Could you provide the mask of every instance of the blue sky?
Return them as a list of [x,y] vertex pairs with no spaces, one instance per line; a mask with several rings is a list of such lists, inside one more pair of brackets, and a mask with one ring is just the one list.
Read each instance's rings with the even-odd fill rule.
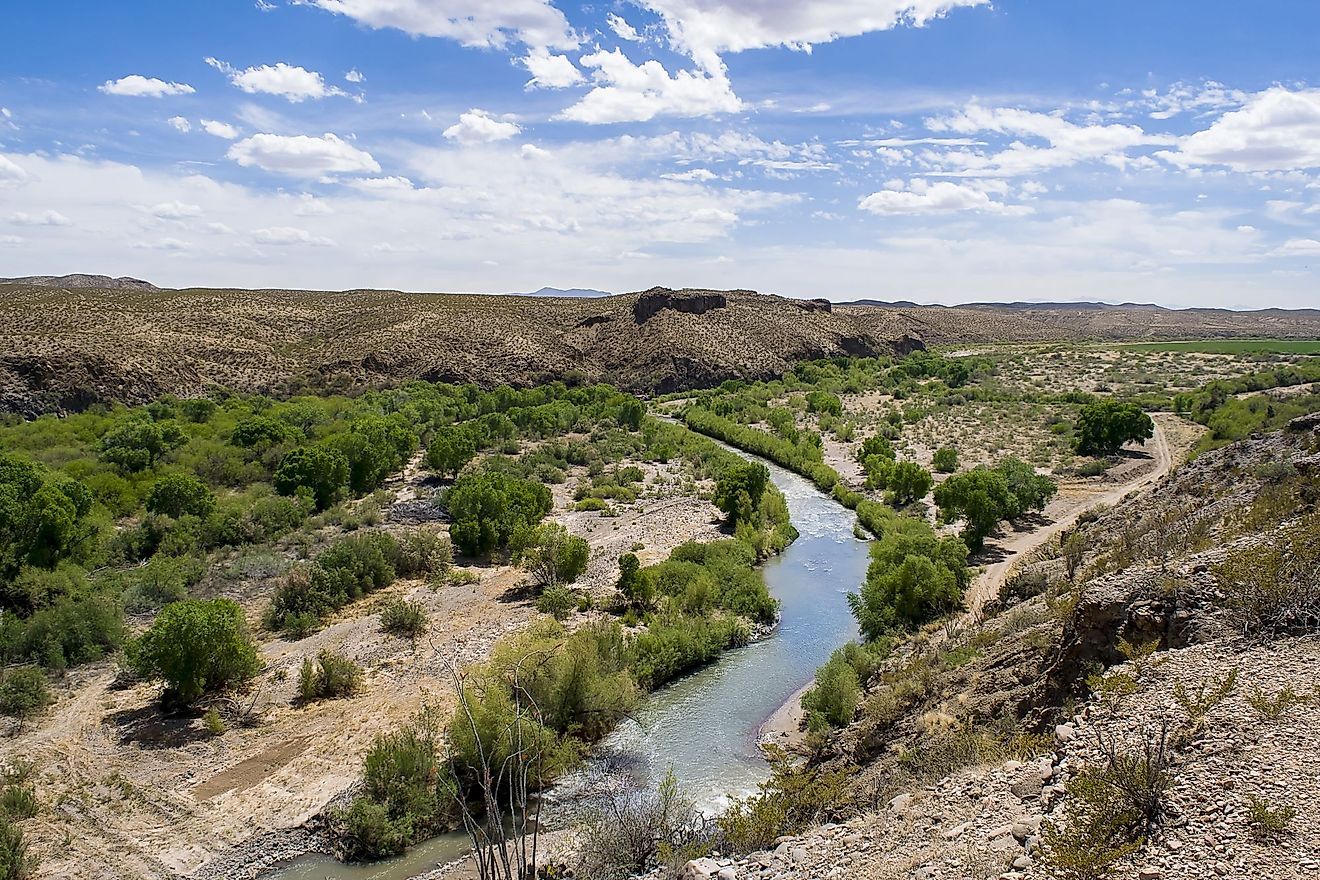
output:
[[111,3],[83,1],[24,5],[6,13],[6,52],[0,58],[0,275],[94,272],[135,275],[166,285],[509,291],[578,286],[620,291],[656,286],[744,287],[797,296],[957,301],[1093,299],[1233,307],[1320,306],[1320,55],[1320,3],[1296,0],[1260,4],[1110,0],[643,0],[578,4],[548,0],[249,0]]

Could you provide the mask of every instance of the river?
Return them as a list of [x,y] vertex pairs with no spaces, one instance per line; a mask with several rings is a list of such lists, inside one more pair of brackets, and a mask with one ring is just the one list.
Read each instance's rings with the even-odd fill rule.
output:
[[[846,594],[859,588],[869,562],[867,542],[854,538],[855,516],[801,476],[767,462],[773,481],[786,497],[791,520],[801,535],[786,551],[763,566],[770,593],[781,602],[781,623],[769,637],[746,647],[725,653],[719,660],[648,695],[632,719],[619,726],[597,749],[601,756],[622,757],[643,777],[654,783],[671,767],[686,793],[708,812],[718,811],[730,798],[750,793],[768,776],[768,767],[755,742],[762,724],[808,681],[834,650],[858,635],[856,623],[846,604]],[[267,880],[403,880],[464,854],[467,840],[461,835],[447,835],[416,846],[402,857],[370,864],[341,864],[326,856],[308,855],[262,877]]]

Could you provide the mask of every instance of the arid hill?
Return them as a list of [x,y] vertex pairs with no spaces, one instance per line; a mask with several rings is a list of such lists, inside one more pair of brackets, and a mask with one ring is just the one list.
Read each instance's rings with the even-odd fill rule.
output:
[[80,409],[97,402],[142,403],[166,392],[189,396],[219,386],[248,391],[362,387],[411,379],[525,385],[573,374],[590,381],[606,381],[634,391],[657,392],[710,385],[734,377],[762,377],[779,374],[799,360],[847,354],[892,354],[922,345],[881,323],[833,313],[828,303],[787,299],[744,291],[675,291],[662,289],[598,299],[429,294],[358,290],[333,293],[283,290],[157,290],[57,287],[26,284],[0,285],[0,409],[27,415]]
[[0,410],[28,414],[76,410],[98,402],[142,403],[166,392],[190,396],[220,386],[246,391],[365,387],[413,379],[524,385],[571,374],[645,393],[714,385],[726,379],[775,376],[799,360],[829,356],[902,353],[929,343],[1228,336],[1320,337],[1320,312],[1172,310],[1149,306],[981,305],[952,308],[903,304],[846,306],[739,291],[653,289],[645,292],[599,297],[497,296],[365,290],[329,292],[283,290],[161,289],[134,279],[75,274],[0,282]]

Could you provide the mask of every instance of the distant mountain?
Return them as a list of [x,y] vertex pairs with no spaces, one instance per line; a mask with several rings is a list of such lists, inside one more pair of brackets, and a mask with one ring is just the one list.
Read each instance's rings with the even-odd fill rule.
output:
[[116,278],[104,275],[84,274],[70,274],[58,276],[32,276],[12,278],[0,278],[0,284],[21,284],[68,289],[110,289],[154,291],[160,289],[151,283],[138,279],[125,276]]
[[536,291],[524,293],[512,294],[519,296],[568,298],[589,298],[604,297],[613,295],[607,292],[594,289],[575,288],[571,289],[562,289],[551,287],[543,287]]

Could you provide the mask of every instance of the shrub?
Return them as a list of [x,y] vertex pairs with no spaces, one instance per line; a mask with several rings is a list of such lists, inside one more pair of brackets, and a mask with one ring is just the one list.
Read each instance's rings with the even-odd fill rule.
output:
[[38,714],[52,702],[45,675],[39,670],[30,666],[11,671],[0,680],[0,713],[18,718],[20,723]]
[[443,573],[452,564],[453,558],[452,544],[447,534],[438,526],[421,526],[403,534],[397,541],[399,549],[395,565],[399,576],[410,576],[420,574],[434,575]]
[[7,880],[27,880],[31,875],[32,866],[27,857],[27,849],[21,828],[7,816],[0,815],[0,878]]
[[579,831],[578,855],[580,876],[606,880],[621,880],[644,873],[662,864],[675,870],[684,863],[708,850],[709,839],[703,833],[703,824],[693,802],[682,793],[671,770],[666,773],[655,790],[643,790],[629,786],[621,788],[605,786]]
[[207,486],[195,477],[185,474],[174,473],[165,475],[156,480],[149,491],[144,505],[148,511],[177,518],[185,514],[189,514],[199,517],[205,517],[215,506],[215,496]]
[[948,474],[957,471],[959,464],[959,459],[958,452],[955,448],[946,446],[936,450],[933,456],[932,462],[932,466],[936,472]]
[[1312,513],[1295,523],[1267,536],[1259,543],[1249,548],[1232,551],[1226,560],[1211,568],[1223,593],[1232,623],[1246,634],[1266,634],[1309,631],[1320,625],[1320,514]]
[[422,604],[395,597],[386,603],[381,612],[381,627],[384,632],[399,637],[418,638],[428,629],[428,617]]
[[781,749],[772,746],[768,751],[771,768],[771,777],[760,785],[756,795],[734,802],[717,821],[728,853],[741,854],[774,848],[777,838],[796,834],[824,818],[843,800],[849,773],[845,771],[831,771],[795,766]]
[[442,477],[456,475],[476,454],[476,444],[469,431],[461,425],[437,429],[427,449],[426,461],[428,466]]
[[323,648],[314,659],[305,657],[300,669],[298,690],[299,698],[304,702],[353,696],[361,687],[362,671],[357,665],[341,654]]
[[1187,715],[1193,735],[1200,730],[1209,711],[1224,701],[1235,689],[1239,673],[1239,667],[1233,667],[1216,686],[1209,680],[1202,681],[1194,692],[1189,690],[1180,679],[1174,682],[1173,693],[1175,700]]
[[219,712],[214,706],[208,709],[203,716],[203,724],[207,731],[214,736],[218,736],[223,735],[228,728]]
[[122,646],[125,636],[122,612],[117,604],[107,599],[98,597],[65,597],[51,607],[40,610],[25,622],[6,614],[0,628],[5,659],[9,662],[33,661],[54,670],[97,660]]
[[913,629],[961,606],[963,591],[969,582],[966,546],[956,538],[938,538],[924,521],[900,517],[884,530],[884,537],[873,543],[867,577],[859,592],[848,596],[848,601],[866,640],[872,641],[895,629]]
[[1270,807],[1266,801],[1255,795],[1248,795],[1248,824],[1251,829],[1252,836],[1258,840],[1268,842],[1276,840],[1288,832],[1290,823],[1297,815],[1296,809],[1286,805],[1276,809]]
[[552,508],[551,490],[541,484],[519,479],[496,472],[462,475],[448,493],[447,502],[453,521],[450,534],[455,546],[465,555],[477,556],[505,549],[515,532],[536,525]]
[[809,727],[818,730],[827,726],[842,727],[853,720],[860,691],[860,685],[857,673],[853,666],[838,652],[816,672],[814,686],[801,697],[802,708],[807,712]]
[[155,422],[148,418],[135,416],[113,427],[102,436],[100,443],[100,456],[102,460],[113,464],[130,473],[141,471],[153,466],[164,453],[183,445],[187,438],[180,428],[171,421]]
[[1307,699],[1303,696],[1299,695],[1287,686],[1273,697],[1269,697],[1258,685],[1253,687],[1246,699],[1263,720],[1279,720],[1292,706],[1304,704]]
[[648,573],[641,571],[639,558],[632,552],[620,556],[618,561],[620,572],[616,587],[631,607],[646,611],[655,603],[655,585]]
[[758,462],[743,462],[726,469],[718,478],[714,494],[714,503],[729,519],[732,524],[746,523],[760,526],[757,516],[769,479],[769,470]]
[[514,536],[514,560],[535,577],[540,584],[551,587],[564,583],[572,583],[584,572],[588,564],[590,549],[586,540],[570,534],[565,527],[556,523],[545,523]]
[[243,684],[256,675],[261,665],[255,646],[249,637],[240,607],[231,599],[187,600],[171,604],[162,610],[150,628],[130,646],[130,664],[142,678],[163,680],[166,684],[165,701],[188,705],[204,694]]
[[537,600],[536,607],[539,612],[550,616],[559,621],[564,620],[577,607],[579,602],[577,594],[570,588],[560,585],[556,585],[546,589]]

